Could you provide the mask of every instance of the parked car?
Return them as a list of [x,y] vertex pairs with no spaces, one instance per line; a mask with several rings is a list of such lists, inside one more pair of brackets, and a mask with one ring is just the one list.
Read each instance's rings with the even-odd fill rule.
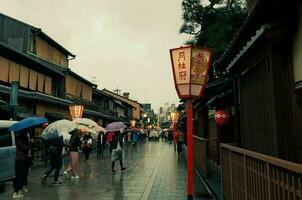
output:
[[154,129],[152,130],[151,131],[149,137],[149,139],[155,141],[159,141],[159,137],[160,137],[159,131],[158,131]]
[[15,164],[16,150],[15,137],[14,132],[7,131],[12,124],[16,123],[16,121],[2,120],[0,120],[0,183],[13,179],[15,176]]

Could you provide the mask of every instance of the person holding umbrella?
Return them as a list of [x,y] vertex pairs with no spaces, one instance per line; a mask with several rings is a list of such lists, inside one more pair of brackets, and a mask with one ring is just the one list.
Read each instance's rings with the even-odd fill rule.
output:
[[63,174],[68,175],[68,173],[71,173],[71,179],[78,179],[80,178],[77,173],[78,167],[78,159],[81,146],[81,141],[79,136],[79,132],[81,132],[77,129],[73,129],[75,130],[71,132],[71,136],[69,144],[69,154],[70,162],[68,167],[66,171],[63,172],[65,173]]
[[111,157],[112,165],[112,174],[115,174],[115,161],[119,161],[121,169],[121,171],[123,171],[127,168],[123,166],[122,153],[123,155],[123,138],[122,134],[118,131],[115,131],[115,135],[114,133],[112,137],[112,141],[110,145],[110,146],[112,149]]
[[21,189],[26,185],[27,181],[28,168],[29,158],[29,151],[31,147],[30,142],[28,136],[28,129],[23,129],[17,134],[16,141],[16,152],[15,173],[15,178],[13,184],[14,190],[12,198],[15,199],[23,197],[23,194],[21,193]]
[[[44,123],[46,123],[49,121],[45,118],[39,117],[28,117],[14,124],[7,130],[16,132],[16,151],[15,172],[15,177],[13,187],[14,185],[14,191],[12,197],[13,199],[22,198],[23,196],[20,191],[23,187],[27,185],[28,168],[29,160],[29,151],[31,147],[31,146],[28,135],[29,131],[29,128],[33,127],[38,126]],[[26,189],[22,189],[26,192],[28,190]]]
[[44,174],[41,178],[41,182],[42,184],[46,184],[47,177],[50,175],[53,170],[55,170],[54,177],[53,181],[52,182],[53,185],[58,185],[62,184],[62,182],[58,180],[60,170],[62,167],[62,155],[64,144],[63,140],[63,136],[56,138],[54,138],[47,140],[48,146],[48,152],[50,156],[50,167]]
[[99,159],[104,157],[104,155],[103,151],[105,150],[106,144],[106,139],[105,135],[103,131],[100,131],[97,138],[97,158]]
[[122,132],[120,131],[127,127],[123,122],[115,122],[108,124],[105,129],[107,130],[105,131],[110,131],[108,135],[108,140],[110,143],[110,150],[112,150],[111,154],[112,168],[112,174],[115,174],[115,168],[114,170],[115,161],[120,161],[121,171],[123,171],[127,168],[123,166],[122,156],[123,154],[123,148],[122,150],[123,144],[123,135],[119,132]]

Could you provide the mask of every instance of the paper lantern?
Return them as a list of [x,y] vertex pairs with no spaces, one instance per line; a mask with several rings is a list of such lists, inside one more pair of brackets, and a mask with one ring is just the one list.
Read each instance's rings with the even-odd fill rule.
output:
[[215,122],[219,125],[223,125],[227,124],[230,120],[230,116],[229,113],[228,113],[224,110],[217,110],[215,113]]

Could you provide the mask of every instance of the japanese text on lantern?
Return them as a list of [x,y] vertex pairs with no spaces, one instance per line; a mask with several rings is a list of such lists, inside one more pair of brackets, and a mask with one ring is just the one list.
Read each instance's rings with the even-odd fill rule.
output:
[[180,80],[185,81],[187,78],[186,66],[185,61],[185,52],[179,52],[178,55],[178,64],[179,76]]
[[192,53],[192,69],[191,73],[192,77],[191,79],[192,83],[198,84],[202,84],[205,78],[206,71],[208,64],[210,60],[210,53],[208,50],[204,49],[194,49]]

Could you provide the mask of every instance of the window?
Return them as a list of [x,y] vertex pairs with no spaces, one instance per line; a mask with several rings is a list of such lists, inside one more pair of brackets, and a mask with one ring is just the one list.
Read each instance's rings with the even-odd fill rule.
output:
[[3,129],[0,129],[0,148],[3,147],[13,146],[12,145],[11,131],[10,133],[7,128]]
[[33,32],[32,32],[30,36],[30,42],[29,51],[35,54],[36,54],[36,38]]

